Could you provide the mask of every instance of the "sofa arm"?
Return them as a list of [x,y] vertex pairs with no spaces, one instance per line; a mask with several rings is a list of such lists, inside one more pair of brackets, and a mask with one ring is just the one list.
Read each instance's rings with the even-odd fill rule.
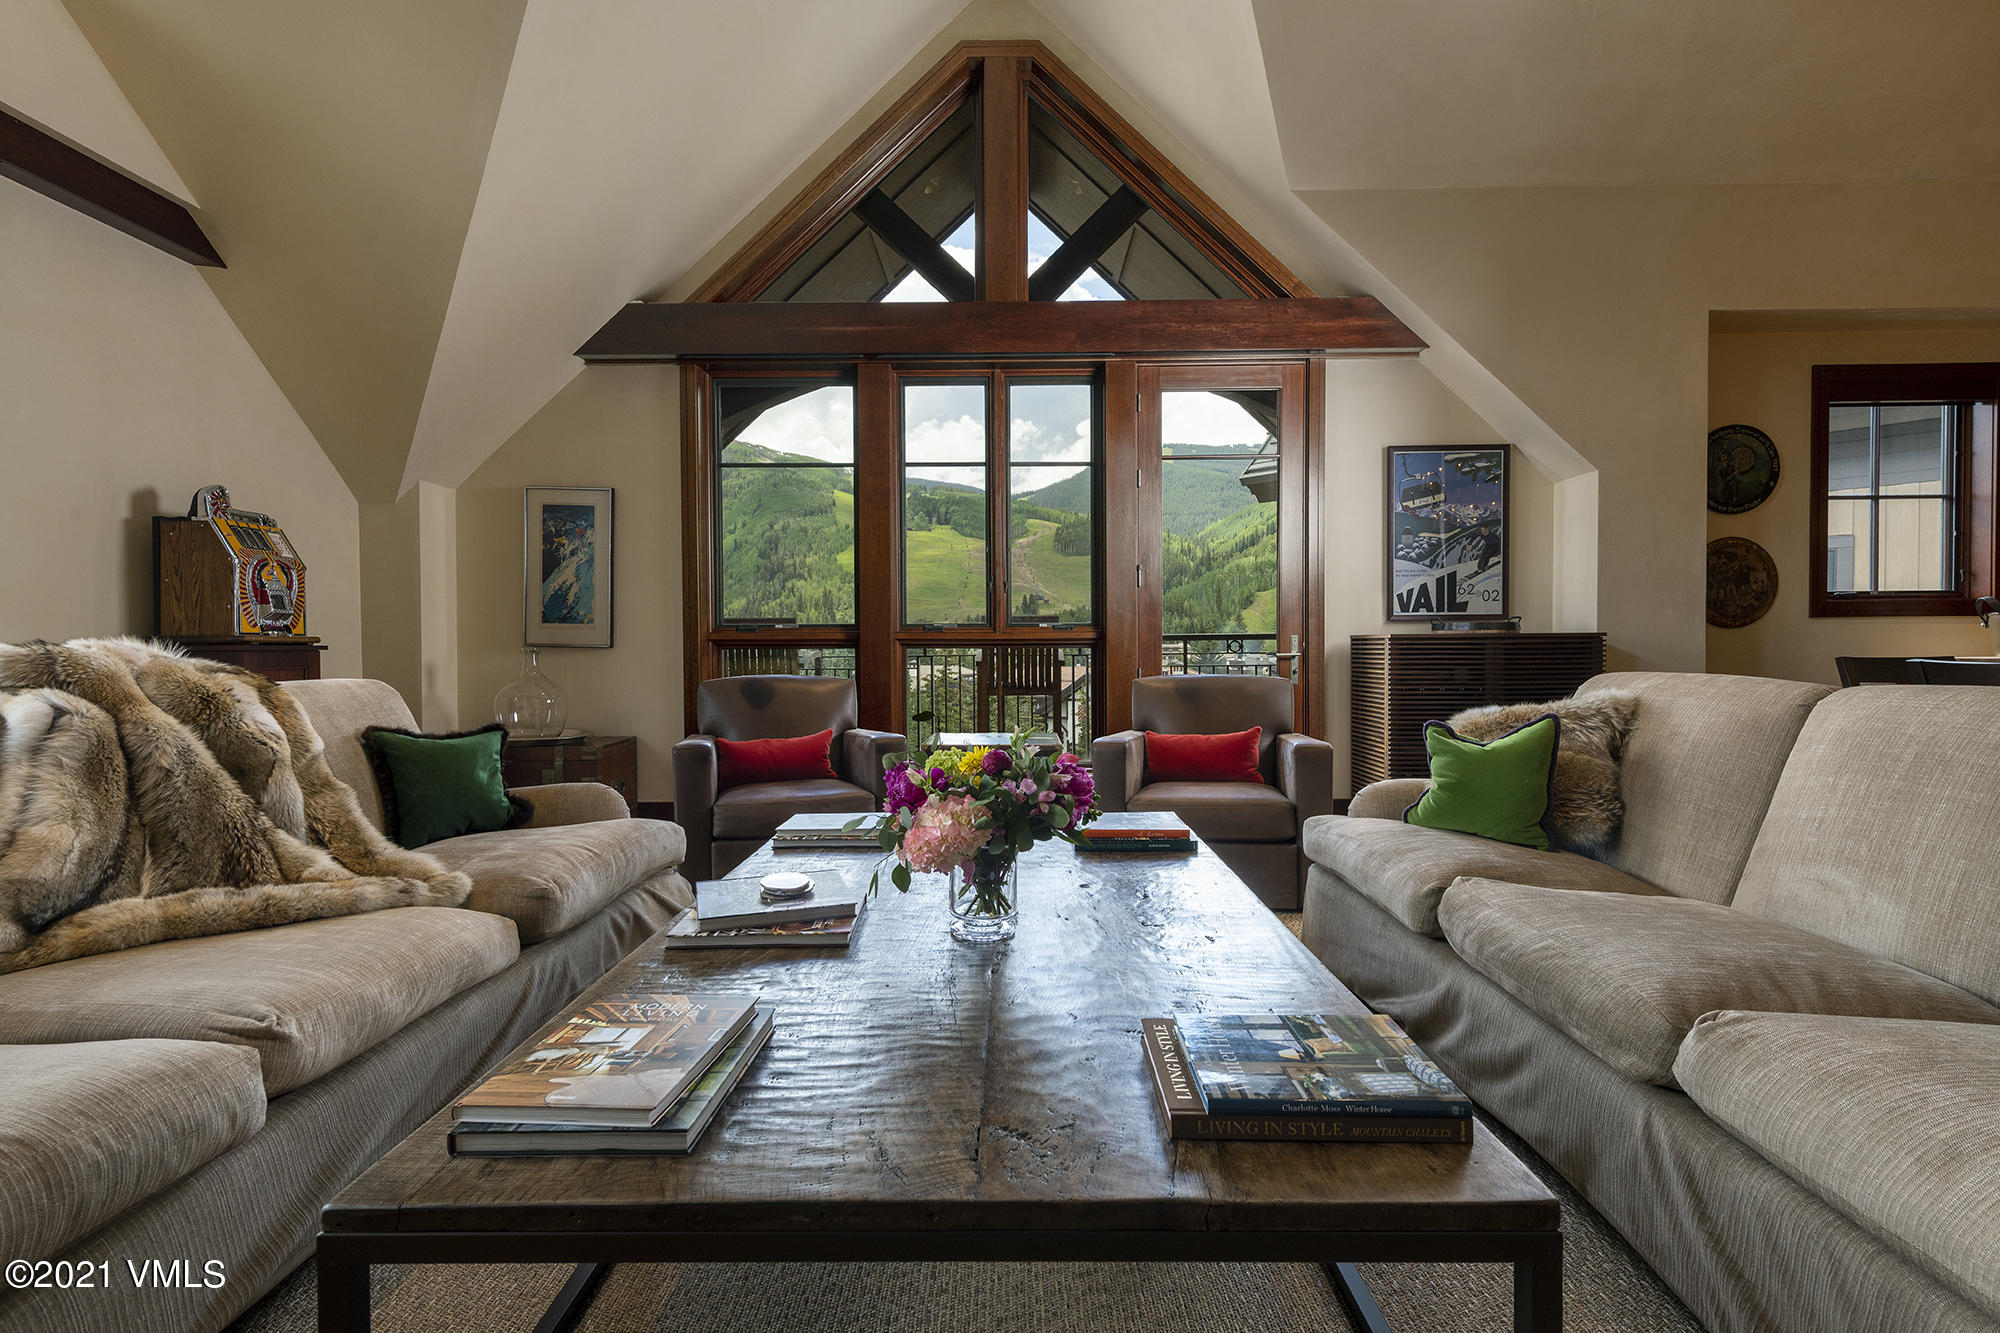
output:
[[883,760],[888,756],[906,753],[907,743],[903,734],[855,728],[845,732],[842,738],[844,766],[850,781],[868,790],[880,801],[886,796]]
[[591,781],[540,785],[510,790],[510,795],[518,795],[533,807],[533,814],[524,826],[534,828],[554,827],[628,818],[631,813],[623,796],[610,786]]
[[1296,813],[1296,827],[1301,828],[1308,818],[1332,813],[1333,747],[1325,741],[1298,733],[1284,733],[1276,739],[1275,764],[1279,788],[1294,805]]
[[1130,801],[1138,792],[1143,782],[1144,768],[1144,731],[1128,730],[1094,740],[1091,747],[1093,773],[1098,801],[1105,812],[1122,812],[1128,810]]
[[1368,785],[1354,795],[1350,802],[1348,812],[1349,817],[1401,820],[1404,812],[1417,801],[1430,784],[1428,778],[1406,778],[1385,780]]
[[687,846],[684,871],[691,880],[711,878],[712,856],[712,809],[719,791],[719,757],[714,737],[693,734],[676,744],[672,753],[675,797],[675,822],[684,830]]

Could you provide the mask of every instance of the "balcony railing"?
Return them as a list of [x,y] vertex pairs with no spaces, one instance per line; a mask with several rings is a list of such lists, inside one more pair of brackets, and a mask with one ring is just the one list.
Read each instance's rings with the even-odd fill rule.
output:
[[856,671],[856,649],[846,646],[824,647],[728,646],[721,647],[721,674],[726,676],[784,674],[854,678]]
[[1162,671],[1166,674],[1278,675],[1277,640],[1275,635],[1183,634],[1162,636]]
[[942,646],[911,647],[906,653],[907,716],[931,713],[929,722],[910,722],[908,730],[927,739],[949,731],[1052,732],[1071,748],[1088,745],[1093,735],[1093,700],[1094,652],[1090,647],[1048,646],[1014,647]]

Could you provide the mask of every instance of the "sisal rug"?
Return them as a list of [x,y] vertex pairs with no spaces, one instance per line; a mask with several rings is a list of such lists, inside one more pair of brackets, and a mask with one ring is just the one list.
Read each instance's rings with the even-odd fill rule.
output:
[[[1294,1333],[1351,1333],[1330,1286],[1317,1266],[1285,1264],[910,1264],[624,1265],[613,1268],[576,1333],[736,1333],[803,1329],[818,1333],[1076,1333],[1233,1333],[1272,1329]],[[1489,1120],[1487,1124],[1561,1199],[1565,1248],[1565,1328],[1572,1333],[1700,1333],[1700,1325],[1612,1228],[1524,1143]],[[484,1266],[391,1266],[375,1269],[375,1328],[382,1333],[450,1333],[531,1330],[570,1272],[567,1266],[488,1265]],[[1366,1264],[1360,1270],[1390,1325],[1401,1333],[1503,1333],[1511,1328],[1511,1269],[1500,1265]],[[316,1328],[314,1270],[310,1260],[237,1321],[230,1333],[312,1333]],[[1297,914],[1278,914],[1296,932]]]

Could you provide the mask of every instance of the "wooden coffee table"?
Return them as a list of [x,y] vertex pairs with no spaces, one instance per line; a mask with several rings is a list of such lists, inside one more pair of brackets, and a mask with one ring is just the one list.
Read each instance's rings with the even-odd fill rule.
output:
[[[369,1265],[380,1263],[579,1263],[542,1329],[567,1327],[607,1264],[625,1262],[864,1261],[1316,1262],[1327,1265],[1343,1302],[1364,1327],[1386,1328],[1351,1266],[1366,1261],[1512,1263],[1516,1330],[1555,1333],[1562,1318],[1558,1200],[1482,1126],[1472,1146],[1170,1142],[1140,1043],[1140,1019],[1175,1012],[1366,1012],[1364,1008],[1206,847],[1194,854],[1086,855],[1054,842],[1022,858],[1019,936],[1006,946],[971,947],[949,939],[942,878],[925,877],[905,896],[884,881],[849,950],[637,950],[593,988],[760,993],[778,1008],[773,1039],[692,1155],[680,1157],[449,1158],[447,1111],[425,1124],[324,1207],[318,1249],[320,1329],[338,1333],[370,1327]],[[830,867],[865,880],[880,854],[773,850],[766,844],[738,872]]]

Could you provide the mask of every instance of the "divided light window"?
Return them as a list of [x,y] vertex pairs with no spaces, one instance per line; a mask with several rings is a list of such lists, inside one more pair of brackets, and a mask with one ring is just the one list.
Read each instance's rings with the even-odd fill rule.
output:
[[1011,625],[1087,626],[1095,623],[1094,560],[1096,522],[1094,455],[1096,393],[1090,381],[1048,382],[1013,380],[1006,385],[1008,408],[1008,620]]
[[1812,614],[1816,615],[1959,614],[1991,587],[1993,559],[1994,410],[2000,367],[1975,365],[1815,366],[1814,401]]
[[724,626],[850,627],[856,622],[854,389],[853,385],[759,379],[718,379],[714,395],[718,458],[715,506],[716,591],[717,621]]
[[968,382],[908,381],[902,391],[904,623],[922,627],[985,627],[991,623],[987,543],[989,516],[988,411],[989,382],[982,379]]

